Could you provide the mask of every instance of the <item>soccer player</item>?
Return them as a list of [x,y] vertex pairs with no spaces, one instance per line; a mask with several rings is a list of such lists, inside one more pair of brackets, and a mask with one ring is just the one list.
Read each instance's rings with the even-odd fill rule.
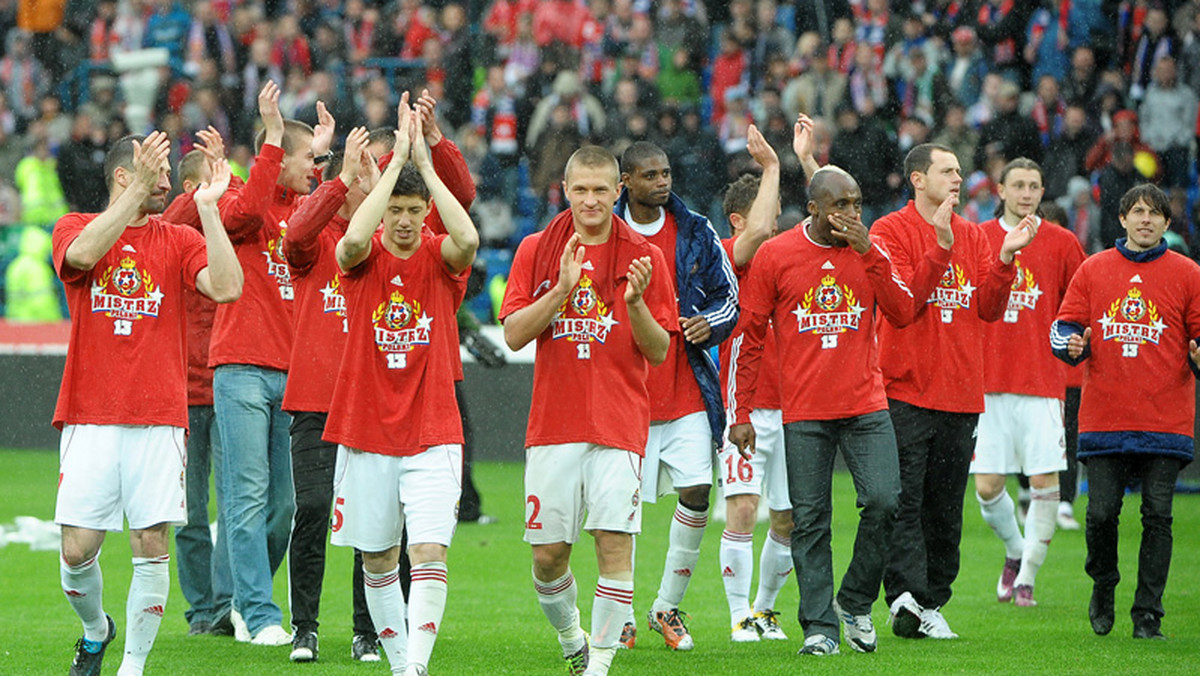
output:
[[[283,248],[294,290],[294,337],[282,409],[292,415],[290,451],[296,508],[289,545],[289,595],[293,634],[291,660],[299,663],[318,660],[318,619],[325,564],[325,549],[333,491],[337,446],[322,439],[348,329],[345,300],[335,254],[336,244],[348,226],[348,217],[380,175],[376,166],[362,150],[367,138],[366,129],[358,128],[348,134],[338,176],[322,183],[294,213],[284,237]],[[379,661],[377,642],[362,589],[361,555],[355,551],[352,590],[354,609],[353,658],[360,661]]]
[[[397,139],[391,160],[379,180],[355,212],[335,248],[349,323],[346,344],[324,432],[326,441],[338,443],[332,543],[362,551],[366,601],[393,674],[425,675],[445,609],[447,593],[446,553],[452,539],[460,490],[462,433],[454,397],[454,367],[450,354],[459,350],[453,321],[479,241],[469,215],[435,172],[424,140],[419,115],[411,110],[405,94],[399,106]],[[406,528],[412,569],[408,611],[399,585],[399,543]],[[422,227],[433,197],[448,234],[435,236]],[[367,139],[365,131],[353,138],[343,163],[357,162]]]
[[1200,267],[1185,257],[1168,250],[1163,236],[1169,224],[1170,203],[1164,192],[1152,185],[1137,185],[1121,198],[1119,219],[1127,234],[1112,248],[1086,259],[1073,278],[1050,334],[1054,354],[1073,366],[1088,360],[1083,383],[1079,427],[1079,458],[1088,468],[1089,494],[1086,519],[1087,555],[1085,569],[1094,582],[1088,613],[1094,633],[1108,635],[1114,624],[1114,591],[1120,577],[1117,564],[1119,517],[1126,488],[1133,477],[1141,478],[1142,535],[1138,560],[1137,586],[1131,611],[1134,638],[1161,639],[1162,600],[1172,555],[1172,500],[1179,469],[1193,459],[1194,376],[1200,376]]
[[[792,526],[783,443],[783,429],[779,399],[779,367],[773,334],[768,333],[764,359],[766,366],[753,402],[747,403],[757,439],[756,452],[748,459],[741,457],[735,444],[725,442],[717,457],[718,482],[726,501],[727,524],[720,541],[719,563],[731,618],[731,641],[786,640],[774,610],[775,599],[791,571],[790,534]],[[747,173],[726,188],[723,206],[734,236],[721,241],[741,285],[758,248],[774,234],[779,210],[780,161],[754,124],[748,128],[748,150],[763,169],[761,178]],[[742,333],[747,316],[743,312],[730,339],[720,345],[721,382],[724,388],[727,421],[732,422],[737,407],[743,403],[733,366],[742,347]],[[769,499],[771,526],[760,556],[759,587],[753,604],[749,603],[753,571],[753,534],[759,502],[765,488]],[[797,137],[805,132],[798,121],[796,127]]]
[[[187,523],[175,529],[176,559],[179,585],[189,606],[185,613],[189,626],[189,635],[206,634],[232,636],[231,609],[232,582],[224,530],[219,528],[214,546],[208,515],[210,467],[214,474],[214,481],[220,482],[221,443],[213,409],[212,369],[207,365],[212,324],[217,305],[201,293],[185,288],[184,297],[187,325],[188,371],[188,422],[186,484]],[[224,160],[224,148],[220,135],[211,128],[197,132],[204,144],[185,155],[179,165],[179,177],[183,192],[175,198],[162,214],[164,222],[189,226],[203,232],[193,193],[202,184],[211,181],[211,163]],[[240,185],[240,179],[231,176],[231,185]]]
[[216,486],[220,519],[226,531],[233,575],[234,622],[238,640],[269,646],[290,645],[293,636],[281,626],[282,612],[272,599],[272,578],[287,552],[294,502],[288,431],[290,417],[281,409],[292,343],[292,310],[294,290],[282,247],[288,219],[311,188],[316,156],[326,153],[333,135],[332,119],[325,113],[317,131],[297,121],[283,120],[278,107],[279,87],[267,81],[257,98],[264,127],[256,139],[258,154],[245,185],[231,190],[220,201],[221,216],[245,273],[244,295],[238,302],[220,307],[215,317],[210,347],[210,365],[214,367],[214,406],[223,445],[223,480]]
[[[1037,571],[1045,559],[1056,524],[1059,502],[1059,471],[1066,469],[1066,452],[1062,410],[1066,387],[1066,372],[1044,347],[1044,340],[1071,279],[1085,255],[1075,235],[1061,226],[1041,220],[1036,213],[1044,191],[1042,170],[1036,162],[1018,157],[1003,167],[998,185],[1002,214],[980,225],[995,252],[1001,249],[1005,236],[1028,218],[1037,224],[1038,238],[1014,257],[1016,272],[1002,320],[985,325],[983,334],[985,410],[979,418],[978,433],[970,471],[975,477],[976,494],[983,518],[1005,545],[1006,557],[997,588],[997,600],[1025,607],[1036,606],[1033,593]],[[1012,500],[1005,487],[1007,475],[1018,473],[1029,475],[1032,499],[1022,538]]]
[[[689,210],[680,198],[671,192],[672,176],[666,153],[649,142],[636,142],[622,154],[621,179],[625,187],[615,206],[616,214],[663,252],[667,265],[660,273],[675,285],[681,334],[674,336],[665,363],[650,370],[648,384],[651,400],[651,423],[642,476],[642,498],[650,503],[673,488],[678,494],[661,584],[647,617],[650,628],[661,633],[671,650],[691,650],[694,644],[679,608],[696,565],[707,519],[714,450],[720,448],[725,426],[719,372],[708,350],[729,336],[738,320],[737,279],[714,229],[705,217]],[[631,609],[622,643],[631,648],[636,638]]]
[[[532,401],[526,439],[526,509],[525,540],[532,545],[534,584],[542,610],[557,632],[569,674],[606,675],[614,657],[633,598],[633,537],[641,528],[640,474],[651,412],[646,376],[650,365],[662,363],[679,326],[664,255],[613,213],[620,185],[616,159],[602,147],[584,146],[571,156],[565,170],[565,187],[570,209],[557,215],[543,232],[526,237],[517,250],[500,314],[508,347],[516,350],[537,339]],[[592,610],[591,649],[580,623],[576,584],[570,569],[570,555],[582,527],[594,537],[599,573]]]
[[73,322],[66,364],[53,421],[62,432],[56,518],[62,535],[60,568],[62,589],[84,626],[70,671],[71,675],[100,674],[105,650],[115,637],[116,625],[103,609],[99,553],[107,531],[121,531],[124,518],[129,521],[133,568],[126,609],[125,652],[119,675],[141,675],[161,622],[169,589],[169,525],[186,521],[184,470],[186,462],[185,437],[188,420],[184,288],[193,287],[216,302],[227,303],[240,296],[243,276],[218,214],[217,201],[228,185],[230,171],[223,161],[213,168],[212,180],[193,193],[204,234],[159,219],[170,190],[167,135],[157,131],[146,137],[125,137],[114,144],[104,163],[110,204],[99,214],[69,214],[58,220],[53,233],[53,264],[65,285]]
[[1003,315],[1015,271],[1014,254],[1033,239],[1037,223],[1024,221],[1006,236],[997,255],[978,227],[953,213],[962,179],[955,153],[943,146],[922,143],[907,153],[904,170],[914,188],[914,198],[905,207],[876,221],[870,235],[889,254],[894,269],[913,289],[930,265],[943,273],[932,294],[913,293],[924,306],[913,323],[901,329],[888,322],[879,325],[880,362],[900,458],[901,497],[884,584],[893,616],[893,633],[903,637],[957,638],[939,609],[951,598],[951,586],[959,571],[962,509],[978,416],[983,409],[983,321],[995,321]]
[[[780,378],[788,482],[795,523],[790,547],[800,588],[799,621],[806,635],[801,655],[838,654],[839,620],[845,627],[847,642],[858,652],[875,652],[876,636],[870,614],[886,565],[886,548],[895,518],[899,492],[896,444],[879,366],[875,306],[898,327],[910,324],[917,309],[913,291],[893,272],[888,256],[878,243],[872,243],[861,221],[862,197],[857,182],[842,169],[827,166],[816,171],[810,181],[808,211],[812,216],[797,227],[761,246],[742,293],[745,338],[735,367],[739,392],[753,397],[762,368],[773,367],[760,359],[770,322],[779,348],[779,364],[789,372]],[[832,466],[839,447],[851,472],[861,513],[853,556],[835,600],[830,545]],[[756,449],[756,426],[750,426],[749,405],[739,403],[729,439],[743,454]],[[928,266],[915,281],[916,293],[928,293],[936,283],[941,271]]]

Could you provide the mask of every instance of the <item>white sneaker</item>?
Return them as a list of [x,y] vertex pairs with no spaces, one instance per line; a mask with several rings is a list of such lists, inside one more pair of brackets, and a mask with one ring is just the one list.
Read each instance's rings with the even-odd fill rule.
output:
[[938,639],[954,639],[959,636],[951,630],[946,620],[938,608],[928,608],[923,610],[920,615],[920,632],[927,637]]
[[250,642],[254,645],[269,646],[276,646],[291,645],[292,641],[292,635],[278,625],[269,625],[258,632]]
[[924,610],[916,601],[910,592],[905,592],[894,600],[890,607],[889,623],[892,627],[893,632],[896,636],[904,638],[919,638],[923,636],[921,629]]
[[252,637],[244,620],[237,610],[231,610],[231,621],[233,625],[235,638],[238,642],[249,643]]
[[836,600],[833,601],[833,609],[843,624],[845,639],[855,651],[866,653],[874,652],[877,647],[877,637],[870,614],[854,615],[842,610]]
[[787,637],[780,626],[778,620],[778,614],[771,609],[755,612],[753,618],[754,625],[764,640],[787,640]]
[[755,626],[752,618],[748,616],[732,626],[731,632],[731,641],[737,643],[759,642],[760,638],[758,631]]
[[407,666],[404,676],[429,676],[427,669],[423,666],[415,664]]
[[1081,530],[1081,525],[1076,519],[1073,514],[1073,508],[1071,503],[1064,502],[1060,502],[1056,519],[1057,528],[1061,530],[1076,531]]
[[803,655],[811,655],[818,656],[835,655],[839,654],[838,642],[834,639],[820,634],[814,634],[807,637],[803,646],[798,654]]

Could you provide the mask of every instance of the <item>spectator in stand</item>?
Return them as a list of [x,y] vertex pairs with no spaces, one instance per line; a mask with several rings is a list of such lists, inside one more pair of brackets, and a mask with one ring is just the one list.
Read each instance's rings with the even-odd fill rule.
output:
[[1062,131],[1050,144],[1046,151],[1043,167],[1046,182],[1045,199],[1056,199],[1067,193],[1068,182],[1074,177],[1086,175],[1085,160],[1089,150],[1095,142],[1095,134],[1088,124],[1086,112],[1082,106],[1075,104],[1067,106],[1063,115]]
[[610,101],[605,110],[606,126],[604,132],[604,138],[611,140],[618,138],[622,135],[630,117],[636,112],[640,112],[637,85],[632,79],[624,78],[617,82]]
[[1100,237],[1100,210],[1093,196],[1093,187],[1084,176],[1074,176],[1069,180],[1065,194],[1057,199],[1057,203],[1065,212],[1066,218],[1062,224],[1074,233],[1086,253],[1090,254],[1101,250]]
[[725,104],[726,110],[717,127],[717,133],[725,153],[729,156],[744,154],[746,150],[749,126],[753,121],[750,111],[746,87],[739,86],[725,90]]
[[1001,157],[1006,162],[1019,157],[1025,157],[1040,163],[1043,156],[1043,148],[1039,140],[1039,131],[1035,121],[1021,115],[1019,109],[1020,88],[1011,82],[1005,82],[1000,87],[996,101],[997,107],[996,116],[980,129],[980,139],[975,154],[975,167],[986,167],[990,156]]
[[15,168],[14,183],[20,194],[21,206],[21,222],[27,225],[48,227],[69,211],[57,173],[57,162],[50,152],[50,145],[43,132],[35,128],[31,133],[33,137],[32,152],[19,161]]
[[539,203],[535,219],[539,229],[563,208],[562,181],[567,161],[585,139],[578,127],[572,120],[571,108],[567,103],[557,102],[549,112],[548,124],[542,134],[530,137],[530,184]]
[[178,75],[183,73],[184,61],[184,53],[190,28],[191,20],[188,14],[177,0],[151,0],[152,7],[150,16],[145,22],[144,40],[142,46],[146,48],[165,48],[169,54],[169,63],[172,73]]
[[517,98],[506,82],[503,65],[493,64],[488,67],[485,83],[476,94],[472,106],[471,122],[473,130],[486,144],[487,151],[482,164],[479,186],[480,192],[489,197],[498,196],[510,202],[517,193],[519,175],[518,170],[520,159],[520,120],[517,114]]
[[767,66],[772,55],[785,55],[795,43],[796,37],[786,28],[778,23],[779,8],[777,0],[757,0],[755,8],[754,19],[755,34],[750,49],[750,71],[752,91],[758,91],[761,86],[761,74],[767,71]]
[[[1134,153],[1148,153],[1154,156],[1156,164],[1158,159],[1153,150],[1141,140],[1139,126],[1139,118],[1136,112],[1129,110],[1121,110],[1112,115],[1112,130],[1100,137],[1090,149],[1085,159],[1085,169],[1089,172],[1100,171],[1112,161],[1112,153],[1116,143],[1125,143],[1130,145]],[[1116,210],[1111,212],[1115,218]]]
[[858,44],[855,39],[854,23],[848,18],[839,18],[834,22],[832,36],[827,52],[827,57],[831,67],[844,74],[849,74],[855,63],[858,50]]
[[665,104],[677,106],[689,106],[698,105],[702,96],[700,79],[694,67],[692,54],[685,47],[678,47],[671,53],[671,57],[660,70],[656,80],[660,100]]
[[974,16],[965,17],[965,21],[974,28],[983,45],[985,56],[990,62],[994,71],[1000,72],[1011,81],[1020,81],[1022,68],[1021,59],[1024,49],[1026,28],[1033,13],[1037,8],[1037,4],[1032,2],[1015,2],[1011,0],[980,0],[977,4],[977,11]]
[[[881,124],[872,116],[860,115],[853,106],[842,104],[837,107],[836,117],[837,131],[829,151],[829,164],[839,167],[858,178],[862,199],[861,223],[869,229],[876,219],[893,209],[896,193],[901,183],[900,166],[901,158],[895,142],[891,140]],[[866,148],[871,148],[871,152],[862,152]]]
[[1121,198],[1126,192],[1145,180],[1134,167],[1134,148],[1128,142],[1118,141],[1112,145],[1111,160],[1102,170],[1098,179],[1100,215],[1099,241],[1102,249],[1108,249],[1114,246],[1117,239],[1126,234],[1119,219]]
[[107,146],[107,130],[103,124],[94,123],[87,115],[75,115],[70,140],[60,148],[57,164],[58,176],[71,211],[85,213],[100,213],[107,205],[108,191],[104,181],[103,163]]
[[5,54],[0,60],[0,83],[8,99],[8,103],[17,115],[21,129],[37,115],[37,102],[49,91],[50,81],[43,66],[33,55],[31,48],[31,35],[22,28],[9,29],[5,39]]
[[602,105],[598,99],[584,90],[578,74],[572,71],[561,71],[555,78],[552,93],[537,104],[529,121],[526,142],[529,147],[536,146],[541,135],[547,128],[552,110],[561,105],[566,107],[569,120],[573,121],[580,138],[587,138],[593,135],[598,135],[604,127],[606,118]]
[[1091,47],[1085,45],[1075,48],[1071,55],[1071,68],[1066,74],[1062,83],[1062,94],[1067,101],[1085,103],[1090,102],[1095,98],[1099,81],[1099,75],[1096,68],[1095,53]]
[[312,65],[311,54],[307,37],[300,30],[298,21],[294,16],[285,15],[276,22],[274,32],[275,38],[272,45],[271,54],[271,62],[282,71],[287,72],[290,68],[297,66],[301,68],[306,76],[312,74]]
[[375,56],[398,57],[409,59],[419,58],[425,41],[437,37],[436,32],[433,27],[435,22],[430,9],[424,6],[420,0],[401,0],[396,5],[394,12],[381,36]]
[[219,64],[221,73],[231,75],[237,72],[235,51],[233,40],[225,23],[218,18],[209,0],[201,0],[192,6],[192,20],[187,36],[187,56],[183,71],[190,76],[194,76],[199,72],[201,62],[207,59],[213,59]]
[[854,15],[856,39],[859,43],[858,50],[864,49],[864,42],[881,63],[887,47],[900,40],[903,34],[903,15],[892,11],[887,0],[862,0],[851,3]]
[[578,48],[582,46],[585,40],[585,26],[596,21],[586,7],[572,0],[548,0],[538,3],[533,12],[533,25],[534,35],[538,45],[544,47],[556,41]]
[[721,36],[719,52],[713,62],[709,91],[713,104],[712,117],[713,125],[718,124],[725,114],[725,92],[730,88],[745,83],[747,79],[748,58],[744,50],[731,31],[726,30]]
[[[674,190],[689,207],[702,211],[718,202],[720,191],[726,180],[726,159],[717,136],[710,128],[703,125],[699,111],[694,108],[684,108],[681,115],[680,131],[673,142],[665,149],[674,175]],[[721,213],[710,209],[708,213]]]
[[117,18],[117,4],[115,0],[100,0],[96,5],[95,16],[92,20],[89,32],[89,57],[94,62],[104,62],[110,58],[110,51],[119,44],[119,38],[114,29],[114,24]]
[[947,106],[940,130],[933,138],[933,143],[951,148],[955,155],[960,158],[960,168],[964,175],[969,176],[975,171],[973,157],[978,141],[978,133],[966,124],[966,108],[960,103],[952,102]]
[[1032,76],[1035,82],[1045,75],[1049,75],[1061,81],[1071,69],[1070,54],[1082,45],[1096,44],[1101,45],[1110,44],[1115,35],[1115,26],[1106,16],[1101,2],[1097,0],[1071,1],[1056,0],[1036,10],[1029,21],[1023,57],[1026,63],[1033,67]]
[[982,92],[983,83],[990,67],[982,53],[974,29],[968,26],[961,26],[953,31],[951,38],[953,56],[945,61],[945,73],[948,85],[956,100],[964,106],[969,107],[977,102]]
[[684,0],[664,0],[660,6],[654,26],[654,36],[662,54],[670,54],[679,49],[685,49],[689,57],[688,67],[695,70],[700,64],[701,56],[707,52],[709,44],[708,33],[704,24],[694,14],[686,11]]
[[[378,10],[374,7],[367,7],[364,0],[348,0],[345,5],[344,16],[341,21],[332,25],[341,25],[341,39],[346,48],[346,58],[349,63],[357,66],[365,59],[370,57],[375,44],[379,15]],[[321,54],[320,50],[316,50],[315,57],[320,58]]]
[[1043,75],[1037,81],[1036,95],[1032,102],[1032,106],[1028,113],[1037,126],[1041,142],[1044,147],[1049,146],[1052,141],[1062,133],[1067,103],[1061,95],[1057,80],[1052,75]]
[[540,70],[542,62],[542,54],[534,38],[532,24],[532,15],[523,13],[518,19],[517,26],[517,34],[511,47],[505,65],[505,79],[511,83],[516,91],[523,94],[527,92],[527,82]]
[[41,323],[62,321],[63,313],[59,302],[54,270],[49,262],[52,248],[51,236],[43,228],[35,226],[25,226],[20,229],[20,235],[16,257],[9,263],[4,271],[5,293],[5,319],[10,322],[22,322]]
[[[811,62],[811,68],[789,81],[781,96],[783,109],[788,118],[794,120],[801,113],[814,117],[831,117],[836,105],[844,99],[847,89],[847,76],[832,68],[827,58],[813,58]],[[823,47],[817,47],[816,54],[821,55],[826,51]]]
[[1128,70],[1130,79],[1129,96],[1135,103],[1140,103],[1145,96],[1146,88],[1150,85],[1154,68],[1158,61],[1165,57],[1173,57],[1178,53],[1179,47],[1178,39],[1169,25],[1166,13],[1161,5],[1151,5],[1146,12],[1142,31],[1131,51],[1125,66]]
[[441,111],[452,129],[457,129],[470,119],[471,98],[475,88],[474,71],[471,60],[471,37],[464,6],[456,2],[449,2],[441,10],[441,37],[443,48],[443,66],[445,70],[445,95],[442,99]]
[[894,86],[895,95],[899,105],[900,120],[904,120],[913,117],[921,117],[928,120],[939,120],[943,118],[946,104],[951,100],[951,92],[944,76],[934,67],[930,65],[927,51],[921,47],[913,47],[908,54],[908,67],[903,75],[896,79]]
[[1193,161],[1191,145],[1196,134],[1198,101],[1196,93],[1178,80],[1175,59],[1165,55],[1154,64],[1153,81],[1147,90],[1140,108],[1140,127],[1141,137],[1158,155],[1162,162],[1163,187],[1169,188],[1186,186]]
[[[886,116],[892,107],[891,90],[886,79],[882,74],[881,59],[868,43],[860,42],[855,49],[853,66],[848,74],[849,100],[860,114],[873,115],[878,112]],[[858,175],[851,171],[852,175]]]

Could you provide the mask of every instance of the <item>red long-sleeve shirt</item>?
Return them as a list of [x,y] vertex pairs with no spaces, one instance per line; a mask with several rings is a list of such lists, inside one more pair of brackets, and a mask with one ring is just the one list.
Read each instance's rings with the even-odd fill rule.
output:
[[[878,220],[872,227],[871,238],[889,253],[894,268],[909,284],[915,298],[927,300],[912,324],[902,329],[883,322],[879,328],[881,365],[887,396],[916,406],[947,412],[980,413],[984,408],[983,321],[995,321],[1003,316],[1016,267],[1002,263],[978,225],[952,214],[953,246],[948,253],[938,244],[936,232],[910,201],[905,207]],[[929,294],[912,281],[921,279],[926,266],[940,267],[944,274]]]

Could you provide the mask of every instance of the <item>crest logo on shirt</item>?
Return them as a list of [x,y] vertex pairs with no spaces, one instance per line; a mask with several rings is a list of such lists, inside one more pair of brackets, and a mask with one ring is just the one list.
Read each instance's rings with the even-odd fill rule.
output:
[[943,323],[952,323],[954,309],[970,309],[973,294],[976,289],[970,282],[961,266],[951,263],[943,275],[939,283],[927,301],[941,309],[941,319]]
[[1020,310],[1035,310],[1039,298],[1044,292],[1038,287],[1032,271],[1020,264],[1019,255],[1015,261],[1017,272],[1011,287],[1004,319],[1005,323],[1016,323],[1019,318]]
[[268,276],[274,278],[279,288],[281,296],[284,300],[293,300],[293,289],[291,283],[290,274],[283,248],[284,240],[287,229],[286,222],[281,222],[280,234],[277,239],[269,239],[265,251],[261,252],[266,259]]
[[1142,291],[1136,287],[1131,287],[1124,296],[1113,301],[1109,309],[1100,320],[1103,331],[1102,339],[1122,344],[1122,357],[1137,357],[1139,346],[1148,343],[1158,345],[1167,326],[1161,320],[1158,308],[1152,300],[1144,297]]
[[798,332],[802,334],[809,332],[822,336],[822,349],[837,347],[836,335],[850,330],[858,331],[862,314],[866,309],[858,303],[853,290],[848,284],[838,285],[836,278],[831,275],[825,275],[817,286],[809,289],[793,312],[797,319]]
[[323,305],[323,312],[327,314],[333,313],[341,317],[345,317],[345,297],[342,295],[340,287],[340,273],[336,272],[333,276],[321,290]]
[[164,295],[154,282],[149,271],[139,267],[133,258],[126,256],[119,261],[117,266],[110,266],[94,280],[91,290],[92,313],[102,312],[109,317],[125,320],[136,320],[146,316],[157,317]]
[[570,342],[590,343],[594,342],[605,343],[612,327],[619,323],[613,317],[613,312],[599,296],[590,277],[584,274],[575,288],[560,306],[552,324],[553,330],[552,335],[553,339],[565,338]]
[[424,313],[419,301],[406,299],[400,291],[394,291],[388,299],[380,304],[373,313],[374,335],[376,346],[382,352],[408,352],[418,345],[430,345],[431,325],[433,319]]

